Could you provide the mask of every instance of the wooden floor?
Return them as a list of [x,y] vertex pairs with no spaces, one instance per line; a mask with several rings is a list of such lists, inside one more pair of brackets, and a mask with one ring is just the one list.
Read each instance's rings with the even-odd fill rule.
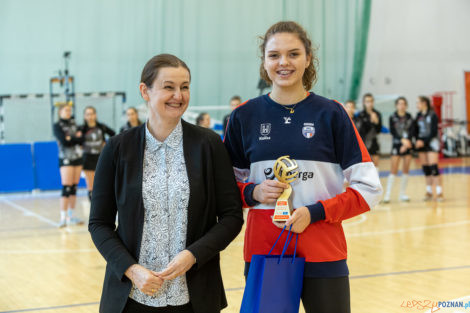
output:
[[[392,202],[386,205],[382,204],[368,213],[343,222],[348,244],[352,309],[354,313],[384,312],[470,312],[463,308],[450,310],[424,307],[427,303],[457,299],[467,304],[470,299],[470,177],[468,173],[443,174],[446,202],[423,202],[424,187],[423,176],[410,176],[408,191],[412,202],[402,203],[396,201],[398,190],[392,193]],[[61,230],[57,229],[59,200],[56,194],[0,195],[0,312],[41,312],[48,313],[97,312],[105,266],[105,262],[95,249],[85,226],[73,227]],[[244,288],[242,252],[243,232],[222,254],[222,270],[230,306],[222,312],[238,312]],[[85,219],[90,209],[86,196],[80,196],[76,210]],[[470,159],[459,159],[446,165],[456,169],[470,166]],[[380,166],[383,171],[388,170],[388,161],[384,160]],[[385,186],[386,180],[381,178]]]

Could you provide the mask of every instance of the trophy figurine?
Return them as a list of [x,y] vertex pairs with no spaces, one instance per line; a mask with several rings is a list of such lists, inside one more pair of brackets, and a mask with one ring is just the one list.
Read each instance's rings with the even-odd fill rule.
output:
[[291,160],[288,155],[279,157],[275,162],[273,171],[276,178],[281,182],[288,184],[288,188],[284,190],[276,202],[273,218],[273,222],[286,222],[290,217],[292,213],[291,207],[289,203],[289,198],[292,192],[292,188],[290,184],[297,179],[298,171],[294,171],[298,168],[296,161],[292,159]]

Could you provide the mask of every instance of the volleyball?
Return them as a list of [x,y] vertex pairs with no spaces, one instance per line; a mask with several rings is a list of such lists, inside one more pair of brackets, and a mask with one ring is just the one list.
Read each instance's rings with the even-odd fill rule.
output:
[[298,171],[295,170],[299,167],[298,166],[296,160],[290,159],[288,155],[285,156],[282,156],[278,158],[275,162],[274,167],[274,174],[277,179],[281,182],[287,183],[291,183],[297,179]]

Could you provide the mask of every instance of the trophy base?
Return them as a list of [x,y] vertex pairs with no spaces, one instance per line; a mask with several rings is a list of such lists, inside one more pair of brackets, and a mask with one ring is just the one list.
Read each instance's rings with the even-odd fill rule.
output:
[[287,200],[277,200],[273,216],[273,222],[285,222],[289,219],[291,215],[291,211]]

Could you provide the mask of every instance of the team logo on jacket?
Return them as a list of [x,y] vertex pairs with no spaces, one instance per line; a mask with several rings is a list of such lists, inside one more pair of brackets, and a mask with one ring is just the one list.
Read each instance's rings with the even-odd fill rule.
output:
[[274,180],[275,176],[272,168],[268,168],[264,169],[264,172],[266,179],[270,180]]
[[284,124],[291,124],[291,117],[284,117]]
[[262,125],[261,123],[260,129],[260,133],[262,136],[266,136],[270,134],[271,130],[271,124],[269,123],[263,123]]
[[260,131],[261,137],[260,135],[259,140],[268,140],[272,139],[268,136],[270,134],[271,130],[271,123],[262,123],[260,126]]
[[304,125],[302,129],[302,133],[305,138],[309,139],[313,137],[315,133],[315,128],[313,123],[304,123]]
[[[309,179],[313,179],[314,177],[314,172],[308,171],[304,171],[306,172],[299,171],[296,177],[300,180],[303,181],[305,181]],[[264,171],[265,178],[269,180],[274,180],[275,178],[274,171],[273,173],[273,168],[265,168]]]

